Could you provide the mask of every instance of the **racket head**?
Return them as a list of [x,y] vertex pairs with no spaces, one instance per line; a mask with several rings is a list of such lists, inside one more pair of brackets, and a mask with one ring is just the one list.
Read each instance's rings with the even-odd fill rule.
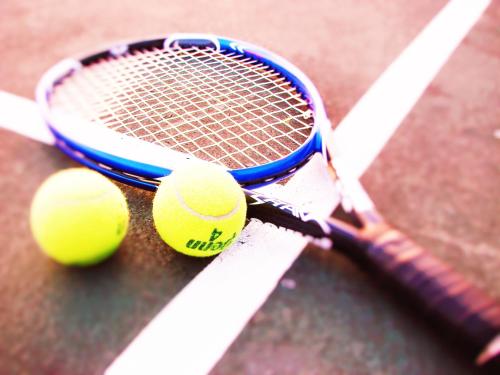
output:
[[[242,186],[255,187],[267,184],[289,176],[306,163],[315,152],[324,152],[324,140],[330,126],[318,91],[303,72],[283,58],[264,49],[241,41],[205,34],[174,34],[169,37],[117,44],[110,48],[75,59],[66,59],[57,64],[44,75],[37,86],[37,98],[43,117],[56,139],[56,145],[67,154],[70,149],[73,158],[78,155],[96,165],[123,173],[121,181],[141,187],[141,179],[159,180],[188,160],[197,158],[223,164]],[[191,134],[205,133],[198,143],[191,143]],[[282,138],[286,139],[273,149],[268,144]],[[181,123],[164,139],[157,139],[172,131],[173,122]],[[211,150],[220,151],[222,156],[213,157]],[[298,136],[298,140],[290,138],[287,133]]]

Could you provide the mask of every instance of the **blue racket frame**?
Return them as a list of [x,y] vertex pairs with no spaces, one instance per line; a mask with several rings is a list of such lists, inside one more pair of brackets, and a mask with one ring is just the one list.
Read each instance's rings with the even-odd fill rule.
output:
[[[324,142],[326,134],[330,131],[330,125],[320,96],[315,86],[303,72],[283,58],[262,48],[237,40],[206,34],[173,34],[166,38],[154,39],[115,45],[106,50],[77,59],[67,59],[62,61],[44,75],[38,85],[36,95],[45,121],[57,140],[56,145],[64,152],[79,162],[84,164],[122,182],[139,187],[154,190],[161,178],[169,175],[179,162],[178,156],[173,160],[167,155],[161,163],[142,162],[138,157],[121,153],[111,145],[105,144],[98,148],[91,140],[102,136],[99,134],[88,136],[86,141],[80,138],[78,132],[67,132],[67,127],[51,113],[50,98],[55,86],[73,72],[100,59],[119,56],[135,50],[147,48],[169,48],[175,43],[182,47],[198,46],[214,48],[223,52],[236,53],[253,59],[270,67],[282,75],[298,90],[309,105],[314,117],[314,123],[312,131],[306,142],[290,154],[278,160],[261,165],[242,169],[227,169],[242,186],[253,188],[266,185],[289,176],[306,163],[317,151],[327,157]],[[183,155],[184,160],[195,159],[189,155]],[[114,138],[125,138],[117,133]]]

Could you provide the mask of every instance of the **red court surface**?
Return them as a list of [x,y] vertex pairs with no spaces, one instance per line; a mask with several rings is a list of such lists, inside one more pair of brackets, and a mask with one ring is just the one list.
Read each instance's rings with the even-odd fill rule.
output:
[[[64,57],[101,48],[115,41],[182,32],[208,32],[248,41],[280,54],[302,69],[317,85],[335,127],[390,64],[445,5],[447,1],[327,1],[155,1],[23,1],[3,0],[0,4],[0,41],[3,49],[0,67],[0,90],[33,99],[35,85],[44,71]],[[55,149],[0,128],[0,243],[0,374],[101,374],[149,321],[213,260],[188,258],[169,249],[155,233],[151,216],[152,193],[121,185],[131,208],[131,227],[118,253],[101,265],[86,269],[64,268],[41,255],[31,235],[28,221],[30,201],[39,184],[53,172],[77,165]],[[494,1],[461,43],[361,180],[385,217],[496,299],[500,299],[500,105],[500,4]],[[212,374],[484,374],[436,328],[427,324],[343,256],[309,245],[284,278],[219,361],[215,359]],[[192,362],[206,349],[193,342]],[[233,309],[232,300],[227,300],[227,310]],[[165,357],[177,355],[166,351]]]

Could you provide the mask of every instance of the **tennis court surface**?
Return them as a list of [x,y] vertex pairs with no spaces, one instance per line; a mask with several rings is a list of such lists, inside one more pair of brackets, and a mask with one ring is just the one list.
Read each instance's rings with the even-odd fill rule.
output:
[[[344,2],[340,1],[292,2],[162,1],[109,1],[105,7],[96,1],[38,2],[4,0],[0,5],[2,56],[0,67],[0,233],[0,374],[157,374],[481,374],[489,371],[480,369],[435,326],[429,325],[400,299],[342,255],[308,243],[302,236],[251,221],[233,248],[213,259],[188,258],[169,249],[156,234],[151,215],[153,193],[120,184],[131,208],[131,228],[117,254],[98,266],[82,269],[64,268],[42,255],[32,237],[29,225],[29,207],[34,193],[42,181],[57,170],[79,166],[49,144],[33,100],[35,87],[41,75],[60,59],[104,48],[114,42],[181,32],[213,33],[260,45],[286,58],[306,73],[320,91],[341,148],[353,158],[353,169],[385,218],[496,299],[500,299],[500,105],[500,4],[494,1]],[[326,215],[338,204],[338,196],[322,170],[320,160],[315,160],[286,185],[267,187],[267,191]],[[135,356],[124,358],[131,346]]]

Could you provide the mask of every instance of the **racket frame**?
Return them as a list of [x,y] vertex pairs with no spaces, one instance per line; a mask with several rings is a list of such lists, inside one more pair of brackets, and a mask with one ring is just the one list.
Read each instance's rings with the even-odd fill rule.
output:
[[[196,157],[119,133],[99,124],[93,124],[88,121],[51,111],[50,99],[55,87],[63,82],[65,78],[102,59],[117,58],[138,50],[155,48],[168,49],[175,45],[184,48],[193,46],[211,48],[229,53],[235,53],[266,65],[286,78],[296,89],[307,103],[312,112],[314,121],[312,130],[305,142],[291,153],[277,160],[260,165],[247,168],[227,169],[243,187],[259,187],[286,178],[309,161],[313,154],[319,152],[326,156],[325,138],[330,131],[330,126],[322,100],[316,87],[302,71],[285,59],[267,50],[245,42],[209,34],[173,34],[166,38],[145,40],[116,44],[105,50],[78,58],[62,60],[43,75],[36,89],[36,99],[40,106],[42,116],[56,139],[56,145],[64,151],[63,144],[99,163],[114,169],[151,179],[159,180],[169,174],[183,163]],[[145,188],[142,183],[138,186],[136,179],[128,179],[122,176],[120,181],[139,187]],[[150,190],[154,190],[156,186],[146,186]]]

